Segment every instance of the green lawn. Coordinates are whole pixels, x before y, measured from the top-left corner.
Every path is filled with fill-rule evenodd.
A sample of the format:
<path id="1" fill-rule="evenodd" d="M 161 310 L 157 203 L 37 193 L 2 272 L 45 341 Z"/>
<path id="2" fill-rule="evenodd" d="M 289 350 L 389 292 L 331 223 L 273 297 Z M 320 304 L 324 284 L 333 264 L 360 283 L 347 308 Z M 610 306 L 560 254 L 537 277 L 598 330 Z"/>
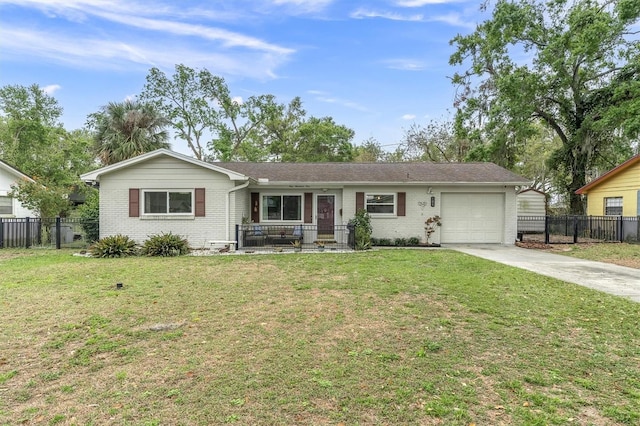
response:
<path id="1" fill-rule="evenodd" d="M 631 425 L 640 423 L 640 304 L 448 250 L 387 250 L 353 253 L 296 254 L 160 258 L 92 259 L 49 250 L 13 251 L 0 249 L 0 424 L 122 424 L 141 425 L 282 424 L 563 425 Z"/>

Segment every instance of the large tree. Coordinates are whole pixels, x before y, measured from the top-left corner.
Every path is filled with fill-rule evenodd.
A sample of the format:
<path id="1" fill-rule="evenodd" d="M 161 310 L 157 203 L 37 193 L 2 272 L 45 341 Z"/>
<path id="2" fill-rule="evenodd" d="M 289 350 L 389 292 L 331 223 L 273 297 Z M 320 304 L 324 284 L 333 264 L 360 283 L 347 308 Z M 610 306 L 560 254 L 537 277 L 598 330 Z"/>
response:
<path id="1" fill-rule="evenodd" d="M 105 106 L 98 112 L 89 116 L 89 127 L 94 130 L 94 149 L 98 158 L 103 165 L 108 165 L 134 157 L 141 154 L 161 148 L 170 148 L 168 141 L 168 134 L 166 130 L 167 121 L 161 113 L 157 110 L 153 104 L 127 100 L 123 102 L 112 102 Z"/>
<path id="2" fill-rule="evenodd" d="M 458 118 L 464 125 L 464 136 L 488 146 L 491 159 L 509 167 L 514 167 L 528 140 L 537 135 L 536 125 L 541 123 L 554 131 L 560 141 L 560 146 L 550 157 L 550 166 L 564 176 L 562 183 L 569 199 L 571 212 L 580 213 L 584 210 L 582 200 L 574 192 L 587 182 L 587 177 L 598 164 L 621 150 L 628 150 L 631 138 L 637 138 L 640 130 L 638 114 L 640 107 L 640 44 L 633 30 L 640 15 L 640 3 L 636 0 L 551 0 L 544 2 L 533 0 L 497 0 L 492 18 L 482 23 L 469 35 L 459 35 L 452 40 L 457 50 L 450 58 L 451 65 L 468 67 L 454 74 L 453 83 L 459 87 L 456 102 Z"/>
<path id="3" fill-rule="evenodd" d="M 77 176 L 93 167 L 93 157 L 91 153 L 91 139 L 87 131 L 79 130 L 70 132 L 64 129 L 59 120 L 62 110 L 55 98 L 45 92 L 36 85 L 27 86 L 13 86 L 0 87 L 0 158 L 16 167 L 34 179 L 36 182 L 21 181 L 13 186 L 12 195 L 43 217 L 65 215 L 70 208 L 69 194 L 84 188 Z"/>

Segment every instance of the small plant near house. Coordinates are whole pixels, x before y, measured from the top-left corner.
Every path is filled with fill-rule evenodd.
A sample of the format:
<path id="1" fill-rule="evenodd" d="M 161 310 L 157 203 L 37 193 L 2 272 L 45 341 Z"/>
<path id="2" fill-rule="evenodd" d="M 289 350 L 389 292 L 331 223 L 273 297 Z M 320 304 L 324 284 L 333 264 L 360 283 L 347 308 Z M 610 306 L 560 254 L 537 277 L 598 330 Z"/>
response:
<path id="1" fill-rule="evenodd" d="M 425 233 L 426 241 L 427 245 L 432 245 L 431 239 L 432 235 L 436 232 L 437 227 L 441 226 L 441 217 L 437 215 L 427 218 L 425 222 Z"/>
<path id="2" fill-rule="evenodd" d="M 170 257 L 178 256 L 186 254 L 190 252 L 187 240 L 170 232 L 166 234 L 164 233 L 151 236 L 144 243 L 142 249 L 142 253 L 147 256 Z"/>
<path id="3" fill-rule="evenodd" d="M 323 241 L 318 241 L 315 243 L 318 250 L 319 251 L 324 251 L 325 247 L 325 242 Z"/>
<path id="4" fill-rule="evenodd" d="M 394 245 L 400 247 L 406 247 L 408 242 L 406 238 L 395 238 L 394 243 Z"/>
<path id="5" fill-rule="evenodd" d="M 407 241 L 407 245 L 410 246 L 418 246 L 420 242 L 420 238 L 416 237 L 410 237 Z"/>
<path id="6" fill-rule="evenodd" d="M 93 257 L 104 258 L 116 258 L 134 256 L 138 255 L 138 249 L 135 242 L 127 236 L 118 234 L 113 236 L 104 237 L 95 243 L 89 248 L 89 252 Z"/>
<path id="7" fill-rule="evenodd" d="M 93 189 L 87 196 L 85 203 L 78 208 L 80 217 L 82 221 L 81 225 L 85 233 L 86 241 L 93 243 L 99 239 L 99 195 L 97 190 Z"/>
<path id="8" fill-rule="evenodd" d="M 354 226 L 355 238 L 355 250 L 367 250 L 371 248 L 372 244 L 371 236 L 372 230 L 371 220 L 368 213 L 365 209 L 361 209 L 356 212 L 355 218 L 351 219 L 350 224 Z"/>
<path id="9" fill-rule="evenodd" d="M 293 245 L 294 251 L 301 251 L 302 247 L 300 240 L 295 240 L 291 242 L 292 247 Z"/>

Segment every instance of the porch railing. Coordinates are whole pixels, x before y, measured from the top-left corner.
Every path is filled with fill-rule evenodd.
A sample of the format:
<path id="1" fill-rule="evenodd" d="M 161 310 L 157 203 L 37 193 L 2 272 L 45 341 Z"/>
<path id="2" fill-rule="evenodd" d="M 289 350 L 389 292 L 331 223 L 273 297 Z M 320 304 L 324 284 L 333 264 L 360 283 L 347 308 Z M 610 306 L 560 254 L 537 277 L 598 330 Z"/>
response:
<path id="1" fill-rule="evenodd" d="M 239 250 L 259 250 L 272 249 L 293 250 L 298 243 L 302 250 L 334 250 L 349 249 L 353 247 L 353 232 L 349 231 L 349 225 L 326 226 L 319 228 L 315 225 L 286 225 L 264 224 L 243 224 L 236 226 L 236 239 Z"/>

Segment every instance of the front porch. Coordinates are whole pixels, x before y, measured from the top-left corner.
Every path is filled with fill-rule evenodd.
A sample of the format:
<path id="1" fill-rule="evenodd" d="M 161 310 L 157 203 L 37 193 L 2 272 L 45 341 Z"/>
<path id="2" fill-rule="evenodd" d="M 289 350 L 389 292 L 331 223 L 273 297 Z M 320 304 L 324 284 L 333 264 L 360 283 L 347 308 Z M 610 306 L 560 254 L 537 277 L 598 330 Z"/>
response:
<path id="1" fill-rule="evenodd" d="M 237 249 L 246 251 L 253 250 L 288 250 L 292 251 L 299 247 L 302 250 L 316 251 L 325 250 L 347 250 L 353 248 L 354 233 L 349 229 L 350 225 L 338 225 L 324 226 L 300 224 L 292 225 L 282 225 L 253 223 L 249 224 L 236 225 L 236 233 Z"/>

